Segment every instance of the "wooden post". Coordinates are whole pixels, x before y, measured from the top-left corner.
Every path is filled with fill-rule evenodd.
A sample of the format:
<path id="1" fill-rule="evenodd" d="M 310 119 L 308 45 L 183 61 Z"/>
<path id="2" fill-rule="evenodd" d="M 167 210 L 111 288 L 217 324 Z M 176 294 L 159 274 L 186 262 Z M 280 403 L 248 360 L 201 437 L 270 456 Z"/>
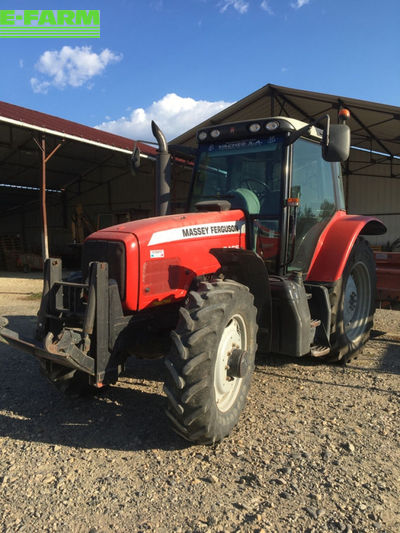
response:
<path id="1" fill-rule="evenodd" d="M 46 144 L 45 137 L 46 136 L 42 135 L 41 145 L 42 157 L 42 172 L 41 195 L 41 203 L 42 225 L 42 249 L 43 261 L 49 258 L 48 237 L 47 213 L 46 200 Z"/>
<path id="2" fill-rule="evenodd" d="M 54 148 L 50 154 L 46 158 L 46 139 L 44 134 L 42 134 L 41 138 L 41 142 L 40 144 L 34 136 L 33 139 L 41 151 L 42 155 L 42 169 L 41 192 L 41 207 L 42 229 L 42 255 L 44 263 L 49 257 L 48 234 L 47 212 L 46 199 L 46 165 L 48 161 L 62 145 L 64 141 L 64 139 Z"/>

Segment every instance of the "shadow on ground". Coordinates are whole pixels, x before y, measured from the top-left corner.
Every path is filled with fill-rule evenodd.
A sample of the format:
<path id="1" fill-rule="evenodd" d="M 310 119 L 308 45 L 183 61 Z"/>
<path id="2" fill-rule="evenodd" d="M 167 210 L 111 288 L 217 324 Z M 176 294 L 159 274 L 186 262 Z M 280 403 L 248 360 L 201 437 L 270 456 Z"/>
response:
<path id="1" fill-rule="evenodd" d="M 116 386 L 111 386 L 94 396 L 72 399 L 64 396 L 40 374 L 38 362 L 34 357 L 0 342 L 0 371 L 2 378 L 0 392 L 0 436 L 15 439 L 81 448 L 101 448 L 125 450 L 172 449 L 184 449 L 188 444 L 172 432 L 168 425 L 164 411 L 165 399 L 162 393 L 162 385 L 164 369 L 162 360 L 147 361 L 129 360 L 127 370 Z M 36 322 L 36 316 L 8 316 L 8 328 L 16 330 L 27 337 L 32 336 Z"/>
<path id="2" fill-rule="evenodd" d="M 375 346 L 379 352 L 383 352 L 379 360 L 379 366 L 377 370 L 381 372 L 396 374 L 400 374 L 400 335 L 386 333 L 385 331 L 373 330 L 371 333 L 371 340 L 367 347 Z"/>
<path id="3" fill-rule="evenodd" d="M 395 391 L 391 388 L 387 389 L 381 388 L 374 385 L 349 384 L 346 379 L 338 379 L 336 377 L 349 372 L 364 373 L 371 375 L 387 374 L 400 375 L 400 338 L 389 338 L 386 333 L 373 331 L 369 342 L 364 346 L 355 359 L 346 365 L 340 363 L 329 363 L 309 357 L 294 358 L 278 354 L 257 354 L 257 371 L 269 375 L 301 382 L 315 383 L 330 387 L 352 388 L 359 390 L 369 390 L 382 393 L 396 395 L 400 400 L 400 392 Z M 331 367 L 333 372 L 331 375 L 332 379 L 326 379 L 322 380 L 314 378 L 320 367 Z M 285 367 L 289 370 L 286 374 L 282 372 Z M 327 373 L 324 378 L 330 377 Z"/>
<path id="4" fill-rule="evenodd" d="M 372 330 L 370 339 L 364 347 L 360 351 L 355 359 L 345 366 L 341 363 L 329 363 L 307 356 L 296 358 L 273 353 L 269 354 L 261 353 L 257 354 L 257 365 L 280 368 L 289 365 L 303 367 L 316 367 L 328 365 L 340 369 L 346 368 L 361 372 L 364 371 L 369 372 L 374 371 L 378 373 L 400 374 L 400 335 L 393 335 L 389 334 L 384 331 Z M 371 365 L 363 366 L 363 362 L 371 361 Z"/>
<path id="5" fill-rule="evenodd" d="M 15 439 L 81 448 L 100 448 L 132 451 L 154 449 L 182 449 L 189 445 L 170 430 L 164 410 L 166 400 L 162 394 L 162 383 L 164 379 L 163 360 L 144 361 L 129 359 L 126 371 L 116 386 L 112 386 L 92 397 L 73 399 L 63 396 L 40 374 L 38 362 L 31 356 L 0 342 L 0 371 L 1 375 L 0 402 L 0 436 Z M 349 384 L 337 378 L 337 374 L 348 372 L 380 372 L 400 374 L 400 342 L 387 340 L 376 366 L 363 367 L 364 355 L 355 363 L 345 368 L 336 365 L 334 374 L 325 374 L 321 380 L 318 376 L 318 368 L 326 364 L 311 358 L 296 359 L 274 354 L 257 356 L 257 372 L 286 379 L 344 388 L 368 389 L 400 396 L 399 393 L 361 384 Z M 33 335 L 37 316 L 8 316 L 9 327 L 28 337 Z M 373 344 L 380 336 L 376 336 L 367 350 L 374 350 Z M 282 372 L 283 367 L 287 367 L 288 371 Z"/>

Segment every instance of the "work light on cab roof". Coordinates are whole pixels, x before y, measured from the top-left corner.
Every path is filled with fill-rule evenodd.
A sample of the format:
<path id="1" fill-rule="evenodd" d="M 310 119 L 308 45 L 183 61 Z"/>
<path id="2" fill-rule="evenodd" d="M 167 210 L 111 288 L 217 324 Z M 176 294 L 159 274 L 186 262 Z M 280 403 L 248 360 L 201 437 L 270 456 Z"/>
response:
<path id="1" fill-rule="evenodd" d="M 249 127 L 249 131 L 252 133 L 256 133 L 260 131 L 261 130 L 261 126 L 260 123 L 252 123 Z"/>
<path id="2" fill-rule="evenodd" d="M 269 131 L 273 131 L 279 128 L 280 124 L 279 121 L 269 121 L 271 122 L 267 122 L 265 128 Z"/>

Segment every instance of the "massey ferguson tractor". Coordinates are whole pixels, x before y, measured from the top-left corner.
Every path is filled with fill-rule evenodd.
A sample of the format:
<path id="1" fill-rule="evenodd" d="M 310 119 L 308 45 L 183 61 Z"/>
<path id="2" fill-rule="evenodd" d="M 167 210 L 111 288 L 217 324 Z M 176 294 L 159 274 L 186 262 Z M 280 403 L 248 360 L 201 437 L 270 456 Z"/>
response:
<path id="1" fill-rule="evenodd" d="M 166 369 L 164 390 L 167 398 L 166 413 L 175 432 L 195 443 L 215 443 L 228 435 L 237 422 L 246 402 L 257 349 L 263 354 L 271 352 L 296 357 L 311 357 L 327 361 L 349 361 L 368 339 L 375 308 L 375 266 L 372 252 L 363 236 L 385 233 L 386 227 L 376 218 L 346 214 L 340 164 L 350 156 L 350 128 L 344 123 L 350 113 L 340 110 L 338 124 L 331 124 L 328 115 L 309 124 L 285 117 L 274 117 L 201 128 L 197 133 L 198 148 L 194 152 L 193 177 L 185 214 L 167 214 L 169 153 L 165 137 L 153 122 L 153 132 L 158 142 L 158 172 L 160 216 L 122 224 L 97 231 L 85 239 L 81 277 L 63 281 L 61 259 L 49 258 L 45 264 L 43 294 L 37 321 L 36 339 L 26 339 L 3 327 L 1 336 L 9 343 L 36 356 L 46 377 L 65 392 L 102 387 L 116 382 L 129 355 L 144 358 L 164 357 Z"/>

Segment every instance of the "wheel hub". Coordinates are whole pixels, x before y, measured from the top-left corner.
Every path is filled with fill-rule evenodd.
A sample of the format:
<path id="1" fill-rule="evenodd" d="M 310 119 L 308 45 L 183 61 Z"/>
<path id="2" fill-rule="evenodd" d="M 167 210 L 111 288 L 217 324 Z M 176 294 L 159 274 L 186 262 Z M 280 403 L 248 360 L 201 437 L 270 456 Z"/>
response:
<path id="1" fill-rule="evenodd" d="M 247 356 L 248 357 L 247 351 L 239 349 L 234 349 L 231 354 L 228 361 L 228 366 L 227 375 L 232 378 L 243 378 L 247 373 L 249 367 L 248 362 Z"/>
<path id="2" fill-rule="evenodd" d="M 234 315 L 226 326 L 221 336 L 217 352 L 214 373 L 214 386 L 216 402 L 218 409 L 223 412 L 228 411 L 234 403 L 241 387 L 241 382 L 247 362 L 245 355 L 245 349 L 247 344 L 245 324 L 243 318 L 239 315 Z"/>
<path id="3" fill-rule="evenodd" d="M 350 341 L 355 342 L 365 329 L 366 324 L 368 319 L 371 302 L 371 296 L 369 288 L 370 284 L 370 280 L 368 271 L 363 262 L 358 262 L 353 267 L 347 280 L 344 293 L 343 312 L 343 317 L 345 332 Z"/>

